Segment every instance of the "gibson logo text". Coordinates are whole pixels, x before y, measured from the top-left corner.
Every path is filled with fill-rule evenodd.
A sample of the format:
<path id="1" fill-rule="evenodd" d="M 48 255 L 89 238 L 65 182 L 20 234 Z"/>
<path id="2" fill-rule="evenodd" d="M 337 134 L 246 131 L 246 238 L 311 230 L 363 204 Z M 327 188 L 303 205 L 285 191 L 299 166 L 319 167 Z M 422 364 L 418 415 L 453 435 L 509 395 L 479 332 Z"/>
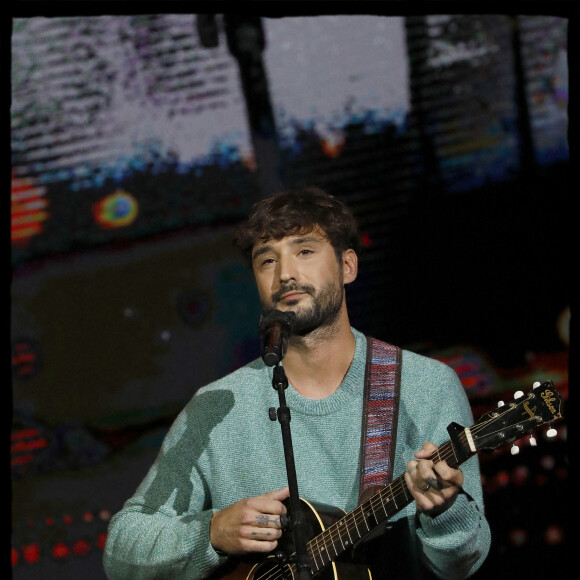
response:
<path id="1" fill-rule="evenodd" d="M 541 395 L 549 410 L 554 416 L 558 416 L 559 414 L 558 412 L 552 403 L 556 401 L 557 400 L 554 396 L 553 398 L 554 393 L 548 389 L 548 390 L 544 391 Z"/>

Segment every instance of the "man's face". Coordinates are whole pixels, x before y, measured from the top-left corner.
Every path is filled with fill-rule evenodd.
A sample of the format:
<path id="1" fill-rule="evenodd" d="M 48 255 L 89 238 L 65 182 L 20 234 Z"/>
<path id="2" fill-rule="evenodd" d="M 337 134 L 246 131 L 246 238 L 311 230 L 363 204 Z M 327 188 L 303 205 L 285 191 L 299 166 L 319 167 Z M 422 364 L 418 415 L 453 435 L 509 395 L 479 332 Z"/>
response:
<path id="1" fill-rule="evenodd" d="M 315 230 L 302 235 L 293 235 L 277 240 L 272 240 L 254 245 L 252 256 L 253 269 L 263 310 L 293 311 L 296 315 L 293 333 L 304 336 L 318 327 L 332 324 L 336 319 L 343 304 L 344 294 L 343 286 L 344 280 L 342 267 L 338 261 L 333 247 L 319 231 Z"/>

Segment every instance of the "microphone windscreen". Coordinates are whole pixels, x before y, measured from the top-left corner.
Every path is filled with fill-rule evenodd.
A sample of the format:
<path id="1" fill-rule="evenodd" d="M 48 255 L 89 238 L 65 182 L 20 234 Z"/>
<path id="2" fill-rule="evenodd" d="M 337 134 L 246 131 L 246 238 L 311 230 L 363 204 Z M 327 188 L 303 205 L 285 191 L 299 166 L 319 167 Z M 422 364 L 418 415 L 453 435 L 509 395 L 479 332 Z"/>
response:
<path id="1" fill-rule="evenodd" d="M 262 356 L 264 363 L 268 366 L 275 366 L 282 360 L 286 353 L 287 342 L 292 330 L 294 324 L 295 316 L 294 312 L 282 312 L 277 310 L 273 310 L 260 317 L 259 325 L 259 329 L 262 341 Z"/>

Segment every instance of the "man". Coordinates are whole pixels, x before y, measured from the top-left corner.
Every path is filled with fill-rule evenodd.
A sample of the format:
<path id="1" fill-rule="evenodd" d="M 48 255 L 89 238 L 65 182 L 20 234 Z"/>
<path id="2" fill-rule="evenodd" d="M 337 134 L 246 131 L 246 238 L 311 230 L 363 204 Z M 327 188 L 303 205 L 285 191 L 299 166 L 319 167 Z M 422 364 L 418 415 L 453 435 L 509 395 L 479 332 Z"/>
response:
<path id="1" fill-rule="evenodd" d="M 272 385 L 272 370 L 260 359 L 197 391 L 169 431 L 158 458 L 135 494 L 111 521 L 104 560 L 109 579 L 200 578 L 220 570 L 219 566 L 237 557 L 252 554 L 263 555 L 275 549 L 284 531 L 285 500 L 289 495 L 280 427 L 268 417 L 268 408 L 279 406 L 278 396 Z M 332 505 L 349 512 L 357 506 L 362 485 L 364 391 L 368 368 L 368 338 L 350 326 L 344 287 L 357 278 L 359 237 L 356 222 L 345 205 L 319 189 L 305 188 L 273 196 L 256 204 L 237 241 L 252 266 L 263 311 L 294 312 L 295 321 L 282 364 L 289 382 L 285 397 L 291 412 L 293 445 L 300 496 L 312 502 Z M 383 534 L 366 545 L 366 553 L 379 552 L 390 556 L 373 570 L 373 578 L 419 577 L 422 573 L 443 578 L 464 578 L 476 571 L 487 555 L 491 535 L 484 514 L 477 458 L 469 459 L 460 470 L 430 459 L 437 445 L 449 438 L 446 428 L 452 421 L 468 426 L 473 422 L 466 397 L 455 372 L 439 362 L 404 350 L 401 357 L 397 386 L 398 411 L 389 431 L 394 457 L 388 477 L 402 474 L 414 501 L 390 519 Z"/>

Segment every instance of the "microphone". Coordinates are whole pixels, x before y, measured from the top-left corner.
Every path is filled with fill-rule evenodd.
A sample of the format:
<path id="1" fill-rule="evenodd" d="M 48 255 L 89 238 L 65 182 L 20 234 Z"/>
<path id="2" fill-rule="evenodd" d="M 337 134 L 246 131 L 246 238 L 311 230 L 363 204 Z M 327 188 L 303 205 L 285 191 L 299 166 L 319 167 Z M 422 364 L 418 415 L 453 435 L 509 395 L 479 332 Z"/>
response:
<path id="1" fill-rule="evenodd" d="M 295 312 L 284 312 L 277 310 L 273 310 L 264 315 L 260 315 L 259 327 L 262 343 L 262 359 L 267 366 L 275 366 L 284 358 L 287 348 L 287 343 L 293 327 L 295 319 Z"/>

